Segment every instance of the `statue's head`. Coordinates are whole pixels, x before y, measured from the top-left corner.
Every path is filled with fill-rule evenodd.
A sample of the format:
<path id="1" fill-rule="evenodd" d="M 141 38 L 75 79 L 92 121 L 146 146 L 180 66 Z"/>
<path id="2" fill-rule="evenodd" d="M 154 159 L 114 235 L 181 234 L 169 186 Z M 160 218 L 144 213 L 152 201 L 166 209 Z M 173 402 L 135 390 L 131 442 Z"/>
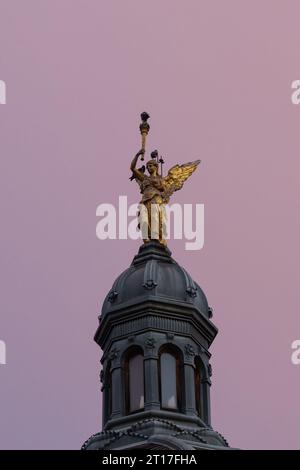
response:
<path id="1" fill-rule="evenodd" d="M 158 172 L 158 152 L 159 151 L 155 150 L 151 152 L 151 160 L 148 161 L 146 165 L 148 171 L 150 175 L 156 175 Z"/>
<path id="2" fill-rule="evenodd" d="M 147 162 L 146 166 L 148 171 L 150 175 L 156 175 L 158 172 L 158 164 L 157 160 L 152 158 L 152 159 Z"/>

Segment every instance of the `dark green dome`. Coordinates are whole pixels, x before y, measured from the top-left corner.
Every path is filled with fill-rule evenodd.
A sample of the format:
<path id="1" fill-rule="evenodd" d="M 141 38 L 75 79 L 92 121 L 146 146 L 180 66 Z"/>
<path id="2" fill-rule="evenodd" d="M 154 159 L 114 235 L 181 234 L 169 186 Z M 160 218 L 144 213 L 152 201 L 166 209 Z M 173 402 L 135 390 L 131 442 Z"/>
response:
<path id="1" fill-rule="evenodd" d="M 141 246 L 138 253 L 134 258 L 130 267 L 120 274 L 113 284 L 112 288 L 106 297 L 102 309 L 102 317 L 113 311 L 117 310 L 132 303 L 137 303 L 148 299 L 160 301 L 182 303 L 192 306 L 201 314 L 208 318 L 212 316 L 206 297 L 203 291 L 200 287 L 184 269 L 171 257 L 171 252 L 157 241 L 152 241 Z"/>

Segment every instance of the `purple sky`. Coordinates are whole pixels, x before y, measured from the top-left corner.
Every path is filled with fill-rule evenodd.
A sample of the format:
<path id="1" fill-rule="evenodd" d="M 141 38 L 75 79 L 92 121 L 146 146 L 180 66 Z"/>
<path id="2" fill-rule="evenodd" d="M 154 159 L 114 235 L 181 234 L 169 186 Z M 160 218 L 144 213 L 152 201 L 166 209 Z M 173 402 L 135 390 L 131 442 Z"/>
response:
<path id="1" fill-rule="evenodd" d="M 115 277 L 128 266 L 139 246 L 135 241 L 100 241 L 95 238 L 96 206 L 103 202 L 117 203 L 119 195 L 127 195 L 132 204 L 140 198 L 136 186 L 128 181 L 130 158 L 140 148 L 139 113 L 145 109 L 152 115 L 148 149 L 158 148 L 165 158 L 167 167 L 201 157 L 202 162 L 195 176 L 172 201 L 205 203 L 205 246 L 201 252 L 184 251 L 184 241 L 169 242 L 173 255 L 203 287 L 214 310 L 214 320 L 220 331 L 213 346 L 212 416 L 214 428 L 223 433 L 233 447 L 249 448 L 300 448 L 299 423 L 300 366 L 291 365 L 291 341 L 300 338 L 299 239 L 300 156 L 299 147 L 300 106 L 291 104 L 291 81 L 299 79 L 300 3 L 296 0 L 208 1 L 193 0 L 111 1 L 81 0 L 0 0 L 0 78 L 7 83 L 7 105 L 0 105 L 0 212 L 1 216 L 0 245 L 0 337 L 7 345 L 7 366 L 0 366 L 0 448 L 42 449 L 79 448 L 87 437 L 101 428 L 101 397 L 98 377 L 100 350 L 92 341 L 101 304 Z"/>

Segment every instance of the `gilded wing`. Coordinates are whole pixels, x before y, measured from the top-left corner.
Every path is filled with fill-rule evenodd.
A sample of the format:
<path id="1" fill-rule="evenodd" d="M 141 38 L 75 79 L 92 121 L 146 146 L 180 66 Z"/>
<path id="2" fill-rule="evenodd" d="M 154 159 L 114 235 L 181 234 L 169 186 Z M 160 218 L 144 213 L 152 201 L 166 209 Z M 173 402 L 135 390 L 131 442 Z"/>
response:
<path id="1" fill-rule="evenodd" d="M 163 178 L 163 184 L 165 189 L 164 192 L 164 203 L 168 203 L 171 196 L 174 192 L 182 188 L 184 183 L 191 175 L 194 172 L 201 161 L 202 160 L 195 160 L 197 161 L 187 163 L 182 165 L 176 165 L 172 167 L 169 171 L 167 176 Z"/>

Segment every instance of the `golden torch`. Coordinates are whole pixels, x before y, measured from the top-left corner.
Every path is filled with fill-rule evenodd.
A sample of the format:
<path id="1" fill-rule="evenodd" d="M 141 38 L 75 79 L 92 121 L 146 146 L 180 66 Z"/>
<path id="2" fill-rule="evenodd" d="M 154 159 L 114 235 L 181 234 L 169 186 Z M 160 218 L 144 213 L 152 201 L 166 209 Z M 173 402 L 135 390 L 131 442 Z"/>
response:
<path id="1" fill-rule="evenodd" d="M 142 139 L 142 148 L 145 152 L 146 142 L 146 136 L 147 136 L 150 129 L 150 126 L 147 121 L 150 117 L 148 113 L 147 112 L 143 112 L 141 115 L 141 119 L 142 121 L 139 127 Z M 144 155 L 142 155 L 141 160 L 144 160 Z"/>

